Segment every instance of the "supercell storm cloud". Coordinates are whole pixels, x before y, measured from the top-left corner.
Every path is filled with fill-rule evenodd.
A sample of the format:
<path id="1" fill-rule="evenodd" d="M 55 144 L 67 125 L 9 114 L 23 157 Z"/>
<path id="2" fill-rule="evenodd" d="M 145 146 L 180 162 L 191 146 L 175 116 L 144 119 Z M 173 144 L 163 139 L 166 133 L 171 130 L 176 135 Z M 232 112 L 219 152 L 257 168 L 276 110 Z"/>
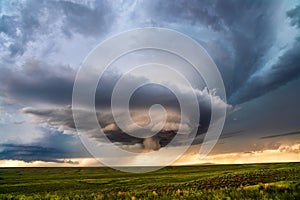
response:
<path id="1" fill-rule="evenodd" d="M 148 27 L 159 27 L 171 29 L 184 33 L 202 45 L 216 63 L 224 82 L 227 98 L 227 103 L 216 96 L 210 96 L 201 77 L 187 71 L 185 75 L 195 87 L 190 91 L 183 91 L 178 84 L 178 92 L 188 98 L 190 92 L 195 92 L 199 103 L 201 114 L 200 120 L 196 122 L 189 118 L 185 119 L 183 125 L 188 130 L 196 127 L 198 131 L 194 144 L 201 144 L 210 122 L 212 106 L 227 107 L 227 119 L 222 136 L 224 143 L 236 139 L 240 145 L 232 145 L 230 149 L 217 148 L 215 153 L 257 151 L 258 146 L 246 145 L 248 140 L 255 141 L 261 145 L 266 138 L 276 138 L 278 134 L 287 136 L 281 143 L 272 142 L 259 146 L 259 150 L 272 149 L 279 149 L 286 144 L 299 145 L 299 128 L 300 110 L 298 104 L 300 97 L 300 5 L 298 1 L 223 1 L 219 0 L 207 1 L 160 0 L 110 1 L 106 0 L 64 1 L 29 0 L 27 1 L 1 1 L 0 6 L 0 151 L 0 160 L 21 160 L 28 162 L 39 160 L 47 162 L 67 162 L 74 164 L 71 158 L 81 158 L 90 156 L 82 146 L 77 137 L 71 107 L 73 86 L 77 72 L 86 56 L 98 44 L 111 36 L 130 29 Z M 102 85 L 97 88 L 95 99 L 98 121 L 107 137 L 113 142 L 125 148 L 158 150 L 167 145 L 177 132 L 180 121 L 180 107 L 175 95 L 167 89 L 154 84 L 143 87 L 135 92 L 130 102 L 131 114 L 134 121 L 142 126 L 149 123 L 148 110 L 152 104 L 162 104 L 168 111 L 167 121 L 156 137 L 143 139 L 133 137 L 122 132 L 115 123 L 110 111 L 111 97 L 115 84 L 124 72 L 124 62 L 134 64 L 133 57 L 145 61 L 153 61 L 146 56 L 151 54 L 154 59 L 174 59 L 169 55 L 160 52 L 160 56 L 154 52 L 145 51 L 131 54 L 127 60 L 122 58 L 106 71 L 100 81 Z M 128 80 L 128 85 L 147 81 L 147 76 L 131 76 Z M 90 134 L 101 142 L 101 137 L 86 129 Z M 184 145 L 184 141 L 176 141 L 177 146 Z M 181 63 L 183 71 L 189 65 Z M 178 83 L 169 81 L 166 85 L 175 85 Z M 289 138 L 291 131 L 294 143 Z M 157 115 L 157 123 L 161 120 Z"/>

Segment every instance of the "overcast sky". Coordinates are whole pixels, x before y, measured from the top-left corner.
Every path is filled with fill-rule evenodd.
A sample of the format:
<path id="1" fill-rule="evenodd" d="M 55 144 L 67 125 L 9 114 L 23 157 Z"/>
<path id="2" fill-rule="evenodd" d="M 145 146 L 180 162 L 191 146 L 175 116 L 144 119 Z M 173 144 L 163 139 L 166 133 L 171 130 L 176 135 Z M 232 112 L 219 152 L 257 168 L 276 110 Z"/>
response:
<path id="1" fill-rule="evenodd" d="M 165 52 L 146 50 L 130 54 L 114 62 L 101 79 L 103 87 L 97 89 L 96 100 L 97 113 L 101 127 L 111 141 L 128 149 L 146 149 L 162 151 L 162 156 L 153 162 L 158 165 L 165 155 L 163 148 L 172 139 L 180 121 L 179 105 L 173 93 L 163 87 L 152 85 L 142 88 L 135 93 L 131 105 L 133 109 L 132 115 L 134 120 L 141 125 L 147 124 L 147 110 L 153 103 L 160 103 L 169 109 L 167 122 L 155 140 L 150 142 L 124 135 L 116 125 L 109 111 L 110 97 L 115 84 L 125 71 L 126 67 L 138 61 L 149 62 L 153 60 L 171 60 L 169 65 L 178 65 L 182 72 L 191 82 L 197 94 L 202 117 L 197 123 L 199 136 L 194 145 L 176 164 L 186 164 L 206 162 L 225 163 L 291 161 L 300 160 L 300 31 L 300 3 L 296 0 L 277 1 L 257 0 L 241 1 L 156 0 L 116 1 L 102 0 L 98 1 L 88 0 L 80 1 L 74 0 L 66 1 L 30 0 L 26 1 L 2 0 L 0 4 L 0 166 L 75 166 L 98 165 L 81 143 L 75 130 L 71 107 L 73 85 L 77 71 L 88 53 L 100 43 L 111 36 L 130 29 L 154 26 L 172 29 L 184 33 L 202 45 L 216 63 L 224 82 L 228 101 L 220 103 L 218 97 L 209 98 L 203 80 L 190 69 L 187 63 Z M 226 106 L 228 111 L 225 125 L 220 140 L 206 160 L 199 161 L 196 156 L 202 141 L 201 137 L 210 123 L 210 105 Z M 147 81 L 147 77 L 134 77 L 128 78 L 128 84 Z M 191 119 L 186 119 L 186 126 L 191 127 Z M 169 78 L 169 84 L 178 84 Z M 178 87 L 179 92 L 187 96 L 182 90 Z M 168 75 L 161 72 L 161 76 Z"/>

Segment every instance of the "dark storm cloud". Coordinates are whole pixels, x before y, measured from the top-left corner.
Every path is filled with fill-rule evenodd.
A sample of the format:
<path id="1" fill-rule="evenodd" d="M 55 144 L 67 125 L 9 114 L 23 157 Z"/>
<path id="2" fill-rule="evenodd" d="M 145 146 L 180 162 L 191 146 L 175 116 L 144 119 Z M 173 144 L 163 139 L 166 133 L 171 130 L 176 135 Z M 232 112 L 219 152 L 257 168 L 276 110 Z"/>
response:
<path id="1" fill-rule="evenodd" d="M 177 23 L 180 30 L 180 24 L 184 26 L 189 23 L 191 29 L 205 27 L 209 29 L 208 32 L 217 32 L 218 37 L 210 41 L 205 41 L 205 35 L 201 34 L 192 36 L 198 39 L 210 52 L 210 44 L 218 47 L 211 50 L 210 54 L 217 63 L 225 78 L 229 76 L 225 83 L 229 94 L 239 86 L 251 73 L 252 69 L 256 67 L 259 60 L 271 45 L 275 35 L 273 27 L 274 23 L 272 19 L 278 3 L 262 1 L 209 1 L 188 1 L 178 0 L 176 1 L 151 1 L 148 12 L 151 19 L 161 25 L 169 27 L 169 23 Z M 217 49 L 223 50 L 222 54 L 226 56 L 222 58 L 215 54 Z M 231 46 L 230 50 L 224 46 L 225 45 Z M 233 52 L 224 52 L 229 50 Z M 229 54 L 235 54 L 232 56 Z"/>
<path id="2" fill-rule="evenodd" d="M 50 162 L 65 163 L 78 164 L 71 161 L 62 160 L 65 159 L 77 158 L 86 157 L 90 157 L 89 153 L 85 149 L 82 145 L 78 138 L 76 138 L 72 135 L 67 135 L 60 132 L 54 131 L 50 131 L 45 129 L 45 137 L 40 139 L 32 144 L 10 144 L 8 143 L 4 144 L 0 144 L 0 159 L 3 160 L 11 159 L 16 160 L 21 160 L 26 162 L 41 161 Z"/>
<path id="3" fill-rule="evenodd" d="M 35 116 L 35 122 L 38 123 L 43 123 L 47 124 L 51 126 L 61 127 L 62 129 L 66 131 L 68 130 L 75 131 L 75 126 L 74 121 L 72 115 L 72 111 L 70 106 L 67 106 L 69 107 L 58 109 L 36 109 L 28 107 L 23 108 L 21 111 L 22 113 L 29 114 Z"/>
<path id="4" fill-rule="evenodd" d="M 110 22 L 114 17 L 108 2 L 104 1 L 97 1 L 93 6 L 65 1 L 63 1 L 29 0 L 31 1 L 19 2 L 8 2 L 8 4 L 12 4 L 16 9 L 13 14 L 3 14 L 0 19 L 0 33 L 3 33 L 7 35 L 12 43 L 9 46 L 10 56 L 22 55 L 26 49 L 28 42 L 36 40 L 42 35 L 46 36 L 53 32 L 53 28 L 58 29 L 56 34 L 61 34 L 67 37 L 72 37 L 73 34 L 78 33 L 87 36 L 93 36 L 98 37 L 108 32 Z"/>
<path id="5" fill-rule="evenodd" d="M 22 69 L 18 71 L 16 70 L 4 68 L 0 68 L 0 87 L 1 91 L 0 95 L 5 97 L 7 101 L 16 101 L 20 104 L 24 105 L 40 103 L 65 104 L 70 104 L 71 100 L 73 84 L 75 76 L 75 72 L 71 67 L 60 66 L 54 67 L 39 61 L 32 60 L 26 63 Z"/>
<path id="6" fill-rule="evenodd" d="M 23 145 L 11 144 L 0 144 L 1 149 L 3 148 L 0 155 L 0 159 L 3 160 L 11 159 L 14 160 L 22 160 L 26 162 L 38 161 L 53 162 L 64 162 L 62 161 L 57 160 L 58 158 L 62 158 L 61 156 L 65 154 L 57 149 L 53 148 L 47 148 L 40 146 Z"/>
<path id="7" fill-rule="evenodd" d="M 44 104 L 65 105 L 70 105 L 72 102 L 72 94 L 73 86 L 76 74 L 75 70 L 67 66 L 54 66 L 35 60 L 31 60 L 24 64 L 22 70 L 16 70 L 5 68 L 0 68 L 0 96 L 4 97 L 4 100 L 17 102 L 25 106 L 36 105 L 36 103 Z M 166 106 L 176 108 L 178 105 L 175 95 L 164 87 L 153 85 L 148 85 L 137 91 L 132 99 L 132 104 L 135 109 L 141 107 L 146 108 L 156 103 L 160 103 Z M 110 106 L 112 93 L 116 83 L 121 76 L 120 74 L 110 71 L 104 73 L 100 80 L 101 86 L 97 88 L 96 97 L 96 106 L 99 108 L 106 108 Z M 132 77 L 127 80 L 127 84 L 134 85 L 138 83 L 144 83 L 148 81 L 148 79 L 143 77 Z M 203 99 L 205 102 L 207 99 Z"/>
<path id="8" fill-rule="evenodd" d="M 291 18 L 291 24 L 297 26 L 299 29 L 300 27 L 300 5 L 297 6 L 297 7 L 287 12 L 287 16 Z"/>
<path id="9" fill-rule="evenodd" d="M 292 48 L 288 50 L 285 54 L 280 57 L 278 62 L 273 65 L 266 71 L 262 70 L 252 75 L 242 87 L 238 89 L 238 90 L 235 94 L 231 96 L 231 102 L 235 104 L 242 103 L 265 94 L 299 77 L 300 75 L 300 41 L 297 41 Z"/>
<path id="10" fill-rule="evenodd" d="M 40 124 L 45 124 L 50 126 L 58 130 L 63 131 L 68 134 L 76 132 L 74 121 L 72 115 L 72 111 L 70 106 L 66 106 L 68 107 L 54 109 L 50 109 L 30 108 L 31 107 L 24 108 L 20 111 L 23 113 L 32 115 L 35 123 Z M 106 137 L 112 142 L 117 143 L 123 145 L 133 145 L 138 144 L 142 145 L 144 140 L 141 138 L 134 137 L 122 131 L 115 122 L 113 117 L 110 112 L 97 112 L 98 122 L 102 128 L 103 133 L 104 132 L 105 136 L 97 130 L 91 129 L 91 127 L 84 127 L 80 129 L 91 137 L 96 138 L 100 141 L 105 142 L 102 137 Z M 165 146 L 176 136 L 179 125 L 181 117 L 179 112 L 168 113 L 167 121 L 162 129 L 156 135 L 157 141 L 159 141 L 161 147 Z M 147 118 L 148 116 L 148 110 L 136 110 L 130 114 L 134 122 L 142 126 L 146 126 L 149 122 Z M 89 116 L 91 116 L 91 112 L 87 111 L 80 112 L 80 118 L 85 119 L 88 125 Z M 202 124 L 198 129 L 198 134 L 204 133 L 207 129 L 207 124 Z M 187 138 L 182 138 L 183 140 L 174 141 L 174 145 L 181 145 L 185 143 Z M 189 123 L 182 123 L 183 128 L 185 127 L 188 129 L 190 125 Z M 201 143 L 203 138 L 195 140 L 194 144 Z M 129 132 L 132 134 L 139 130 L 132 130 L 131 131 L 129 127 Z M 127 125 L 130 127 L 130 124 Z"/>
<path id="11" fill-rule="evenodd" d="M 255 70 L 258 66 L 265 53 L 272 47 L 272 41 L 274 41 L 276 33 L 273 27 L 275 23 L 273 20 L 273 14 L 276 13 L 276 3 L 263 1 L 236 1 L 238 2 L 231 1 L 230 3 L 222 1 L 218 1 L 216 5 L 216 11 L 224 22 L 227 28 L 228 40 L 230 41 L 234 54 L 234 58 L 232 71 L 228 72 L 231 74 L 229 82 L 227 85 L 227 93 L 231 94 L 239 88 Z M 222 69 L 222 64 L 219 65 Z"/>
<path id="12" fill-rule="evenodd" d="M 22 70 L 16 70 L 5 68 L 0 68 L 0 96 L 4 97 L 4 100 L 17 102 L 24 106 L 37 105 L 35 103 L 61 105 L 70 105 L 72 102 L 72 94 L 73 86 L 76 74 L 75 70 L 67 66 L 55 66 L 47 64 L 41 61 L 31 60 L 24 64 Z M 164 88 L 154 85 L 150 85 L 136 93 L 132 103 L 136 107 L 148 107 L 155 102 L 164 104 L 166 106 L 176 107 L 178 105 L 176 100 L 174 94 Z M 100 80 L 102 86 L 97 88 L 96 97 L 96 104 L 98 108 L 105 108 L 110 107 L 112 92 L 116 83 L 121 76 L 120 74 L 111 71 L 104 73 Z M 142 77 L 132 77 L 128 80 L 128 84 L 134 85 L 140 82 L 145 82 L 149 79 Z"/>
<path id="13" fill-rule="evenodd" d="M 146 12 L 153 25 L 174 28 L 189 34 L 191 31 L 193 37 L 203 45 L 213 58 L 222 74 L 225 84 L 230 103 L 235 104 L 239 104 L 261 96 L 283 85 L 300 76 L 299 65 L 299 42 L 295 39 L 294 44 L 281 56 L 279 60 L 272 65 L 269 70 L 263 70 L 268 61 L 272 60 L 277 56 L 274 52 L 270 57 L 266 54 L 273 48 L 282 48 L 275 46 L 278 39 L 278 34 L 287 27 L 279 27 L 278 20 L 286 21 L 291 19 L 291 26 L 299 27 L 299 15 L 300 5 L 289 11 L 282 10 L 282 4 L 287 4 L 287 2 L 273 1 L 224 1 L 220 0 L 212 1 L 200 1 L 196 0 L 188 1 L 178 0 L 176 1 L 150 1 L 140 5 L 144 10 L 138 12 Z M 279 12 L 285 12 L 279 20 L 278 16 Z M 210 39 L 206 39 L 209 32 L 211 34 Z M 204 28 L 207 32 L 201 32 Z"/>
<path id="14" fill-rule="evenodd" d="M 50 65 L 41 61 L 31 60 L 26 62 L 20 70 L 16 70 L 7 68 L 0 68 L 0 95 L 8 102 L 17 102 L 23 106 L 27 106 L 39 104 L 66 105 L 70 105 L 72 102 L 72 94 L 73 86 L 76 74 L 75 70 L 68 66 Z M 110 99 L 114 85 L 120 76 L 119 74 L 113 73 L 105 73 L 101 80 L 102 87 L 99 87 L 96 94 L 96 103 L 98 107 L 108 107 L 110 104 Z M 131 82 L 135 82 L 134 76 Z"/>
<path id="15" fill-rule="evenodd" d="M 31 108 L 27 107 L 22 109 L 22 113 L 32 115 L 35 123 L 47 125 L 61 131 L 63 131 L 67 134 L 70 134 L 76 132 L 75 125 L 73 120 L 71 107 L 68 107 L 56 109 L 49 109 Z M 97 112 L 98 121 L 106 137 L 112 142 L 126 145 L 143 144 L 143 139 L 134 137 L 129 135 L 121 130 L 115 122 L 113 117 L 111 113 Z M 173 138 L 177 133 L 180 124 L 183 129 L 187 129 L 191 126 L 190 122 L 186 122 L 180 123 L 180 113 L 174 112 L 168 115 L 167 121 L 162 129 L 156 135 L 160 142 L 160 147 L 166 146 Z M 148 110 L 137 110 L 132 112 L 131 116 L 134 122 L 140 125 L 144 126 L 148 124 Z M 104 136 L 97 130 L 90 130 L 91 127 L 82 127 L 81 130 L 85 132 L 91 137 L 99 139 L 99 141 L 103 141 Z M 208 124 L 203 124 L 201 120 L 200 127 L 195 127 L 198 128 L 198 134 L 204 133 L 207 129 Z M 91 116 L 91 113 L 83 110 L 80 114 L 84 120 L 89 120 L 89 116 Z M 130 129 L 130 124 L 127 124 L 129 133 L 133 134 L 139 130 Z M 175 141 L 175 146 L 176 144 L 180 145 L 184 143 L 184 141 Z M 195 141 L 195 144 L 203 140 L 202 139 Z"/>
<path id="16" fill-rule="evenodd" d="M 274 47 L 274 43 L 278 38 L 278 33 L 282 30 L 275 28 L 277 23 L 275 14 L 280 7 L 277 2 L 255 1 L 245 1 L 238 3 L 231 3 L 220 1 L 217 10 L 223 17 L 224 21 L 228 26 L 232 35 L 232 43 L 234 48 L 235 54 L 234 70 L 232 72 L 232 82 L 226 87 L 229 94 L 229 102 L 233 104 L 239 104 L 263 95 L 287 83 L 300 76 L 300 68 L 299 41 L 295 40 L 293 45 L 270 67 L 266 69 L 267 62 L 276 59 L 276 54 L 266 57 L 267 52 Z M 288 16 L 292 21 L 292 25 L 295 24 L 295 20 L 299 18 L 295 13 L 295 9 L 288 12 L 285 20 L 288 20 Z"/>
<path id="17" fill-rule="evenodd" d="M 67 66 L 52 66 L 36 60 L 31 60 L 24 64 L 22 70 L 16 70 L 5 68 L 0 68 L 0 88 L 2 97 L 9 102 L 18 102 L 22 107 L 35 106 L 38 104 L 44 105 L 43 104 L 66 106 L 72 104 L 72 96 L 73 84 L 75 79 L 76 71 Z M 130 102 L 132 107 L 136 109 L 140 108 L 145 109 L 156 103 L 162 104 L 163 106 L 177 110 L 179 109 L 179 105 L 176 96 L 165 87 L 154 84 L 149 84 L 137 90 L 133 95 Z M 104 73 L 100 80 L 101 86 L 97 88 L 96 99 L 95 99 L 97 108 L 110 108 L 112 92 L 121 75 L 111 71 L 109 71 Z M 227 106 L 220 99 L 216 98 L 211 99 L 206 90 L 201 91 L 195 90 L 202 110 L 203 116 L 210 114 L 210 110 L 211 102 L 219 106 Z M 127 84 L 134 85 L 138 83 L 145 83 L 149 80 L 144 77 L 138 77 L 132 76 L 127 80 Z M 179 94 L 187 97 L 188 94 L 181 92 L 179 87 L 177 89 Z M 39 115 L 39 113 L 34 114 Z"/>
<path id="18" fill-rule="evenodd" d="M 16 70 L 4 68 L 0 68 L 0 87 L 2 99 L 8 102 L 17 102 L 21 108 L 22 113 L 29 114 L 34 117 L 34 123 L 48 125 L 66 133 L 75 132 L 75 127 L 71 109 L 73 84 L 75 77 L 75 72 L 72 68 L 64 66 L 52 66 L 32 59 L 30 62 L 25 63 L 21 70 Z M 166 124 L 159 137 L 161 140 L 161 146 L 165 146 L 174 136 L 174 131 L 178 130 L 180 119 L 179 105 L 175 95 L 166 88 L 155 85 L 147 85 L 134 93 L 131 100 L 131 106 L 133 118 L 143 125 L 147 124 L 148 109 L 154 104 L 158 103 L 173 111 L 173 113 Z M 132 137 L 120 131 L 115 123 L 111 113 L 106 112 L 110 106 L 111 100 L 111 95 L 115 84 L 120 76 L 119 74 L 112 72 L 106 72 L 100 80 L 101 86 L 97 89 L 96 98 L 96 103 L 97 109 L 101 109 L 97 113 L 99 119 L 99 123 L 106 135 L 111 141 L 129 145 L 131 144 L 142 143 L 141 139 Z M 210 122 L 210 107 L 212 103 L 218 106 L 228 106 L 224 102 L 217 98 L 210 98 L 209 94 L 205 91 L 198 91 L 197 96 L 199 101 L 201 113 L 199 134 L 206 131 Z M 134 85 L 140 82 L 144 82 L 149 81 L 143 77 L 129 77 L 128 84 Z M 89 119 L 90 113 L 82 111 L 84 118 Z M 190 93 L 182 93 L 177 89 L 180 95 L 187 97 Z M 185 126 L 190 126 L 195 122 L 189 122 Z M 105 112 L 101 112 L 103 108 Z"/>
<path id="19" fill-rule="evenodd" d="M 138 1 L 134 10 L 123 10 L 128 13 L 134 28 L 146 25 L 153 25 L 162 27 L 173 28 L 191 35 L 203 45 L 214 59 L 222 74 L 229 100 L 233 104 L 239 104 L 260 96 L 285 84 L 299 76 L 299 57 L 297 53 L 299 49 L 299 42 L 295 42 L 268 70 L 264 70 L 266 63 L 274 58 L 266 55 L 274 47 L 274 43 L 278 38 L 278 34 L 282 29 L 278 25 L 277 13 L 285 12 L 282 21 L 291 20 L 291 26 L 299 27 L 299 6 L 287 11 L 280 10 L 286 2 L 276 1 L 200 1 L 196 0 L 188 1 L 179 0 L 173 1 L 155 1 Z M 19 9 L 19 14 L 3 14 L 0 21 L 0 31 L 6 34 L 11 40 L 9 48 L 12 55 L 23 54 L 29 41 L 36 39 L 41 35 L 48 35 L 53 24 L 64 36 L 70 37 L 77 33 L 87 36 L 94 36 L 98 37 L 109 30 L 114 22 L 121 15 L 116 8 L 109 1 L 99 1 L 89 4 L 82 4 L 65 1 L 26 1 L 28 2 L 15 4 Z M 124 3 L 120 8 L 126 7 Z M 208 35 L 212 36 L 208 39 Z"/>

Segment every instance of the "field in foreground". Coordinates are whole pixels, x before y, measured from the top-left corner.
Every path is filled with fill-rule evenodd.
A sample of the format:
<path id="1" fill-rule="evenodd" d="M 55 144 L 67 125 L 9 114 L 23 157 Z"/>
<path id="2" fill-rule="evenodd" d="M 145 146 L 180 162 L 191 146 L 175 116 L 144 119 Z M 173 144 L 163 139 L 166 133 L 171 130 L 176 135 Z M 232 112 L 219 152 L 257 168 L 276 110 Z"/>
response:
<path id="1" fill-rule="evenodd" d="M 217 165 L 197 166 L 175 167 L 167 167 L 154 172 L 138 174 L 126 173 L 107 168 L 0 168 L 0 199 L 300 199 L 300 163 L 282 163 L 280 164 L 260 164 L 238 165 Z"/>

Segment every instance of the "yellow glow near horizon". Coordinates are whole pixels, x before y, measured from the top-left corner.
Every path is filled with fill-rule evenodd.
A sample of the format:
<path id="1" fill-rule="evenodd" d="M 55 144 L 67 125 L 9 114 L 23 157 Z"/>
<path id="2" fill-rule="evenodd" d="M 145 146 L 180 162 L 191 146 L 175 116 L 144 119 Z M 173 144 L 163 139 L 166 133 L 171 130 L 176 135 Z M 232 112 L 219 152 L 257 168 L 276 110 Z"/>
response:
<path id="1" fill-rule="evenodd" d="M 212 155 L 207 156 L 204 160 L 199 160 L 197 153 L 188 153 L 183 156 L 172 165 L 198 165 L 210 163 L 213 164 L 234 164 L 257 163 L 263 163 L 286 162 L 300 162 L 300 144 L 295 144 L 297 145 L 289 146 L 290 151 L 283 151 L 279 149 L 275 150 L 271 150 L 257 151 L 249 153 L 228 153 Z M 36 161 L 30 162 L 26 162 L 19 160 L 0 160 L 0 167 L 87 167 L 104 166 L 95 159 L 93 158 L 75 158 L 69 159 L 60 159 L 61 163 L 53 162 Z M 159 159 L 156 161 L 159 166 Z"/>

